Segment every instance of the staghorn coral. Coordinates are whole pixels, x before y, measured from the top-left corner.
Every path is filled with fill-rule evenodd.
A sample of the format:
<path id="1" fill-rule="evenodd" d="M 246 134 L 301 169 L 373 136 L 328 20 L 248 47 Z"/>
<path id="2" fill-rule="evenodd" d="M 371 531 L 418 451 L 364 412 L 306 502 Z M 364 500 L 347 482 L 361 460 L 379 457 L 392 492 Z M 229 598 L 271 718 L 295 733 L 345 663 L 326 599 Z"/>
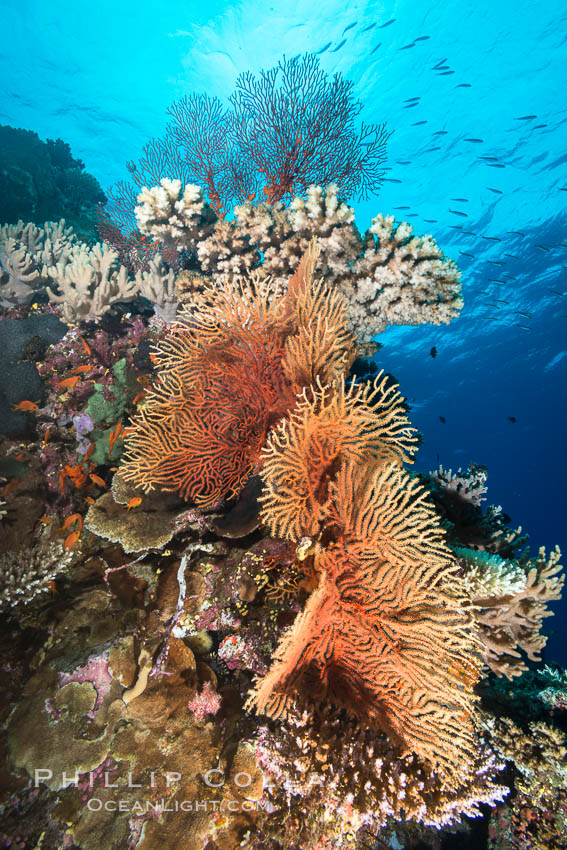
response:
<path id="1" fill-rule="evenodd" d="M 247 703 L 274 717 L 287 716 L 298 692 L 342 706 L 365 723 L 384 730 L 392 740 L 431 765 L 446 782 L 465 781 L 475 752 L 473 687 L 477 680 L 480 662 L 477 657 L 471 617 L 448 549 L 424 490 L 396 463 L 356 465 L 350 459 L 342 465 L 331 482 L 326 534 L 331 540 L 315 546 L 314 567 L 318 583 L 302 612 L 280 642 L 270 672 L 258 682 Z"/>
<path id="2" fill-rule="evenodd" d="M 363 463 L 372 458 L 377 461 L 409 461 L 417 446 L 414 429 L 409 424 L 396 386 L 388 385 L 388 379 L 380 373 L 373 384 L 352 385 L 346 390 L 343 380 L 338 385 L 305 389 L 292 413 L 270 435 L 263 453 L 262 475 L 266 490 L 260 498 L 263 519 L 273 536 L 288 539 L 296 543 L 304 536 L 316 537 L 324 527 L 332 510 L 331 482 L 344 462 Z"/>
<path id="3" fill-rule="evenodd" d="M 390 325 L 447 324 L 458 315 L 463 305 L 460 284 L 460 272 L 452 260 L 445 258 L 432 236 L 416 237 L 410 224 L 403 222 L 396 226 L 394 217 L 379 215 L 374 218 L 365 236 L 363 255 L 353 263 L 353 281 L 349 287 L 349 281 L 342 285 L 351 305 L 354 321 L 366 342 Z"/>
<path id="4" fill-rule="evenodd" d="M 48 280 L 48 268 L 57 263 L 66 264 L 77 241 L 70 228 L 65 226 L 65 222 L 62 218 L 59 222 L 45 222 L 43 229 L 31 223 L 25 224 L 20 220 L 14 225 L 3 225 L 0 229 L 0 306 L 12 306 L 18 304 L 27 304 Z"/>
<path id="5" fill-rule="evenodd" d="M 540 633 L 543 619 L 554 614 L 546 608 L 548 602 L 560 599 L 565 577 L 558 574 L 562 568 L 559 562 L 561 554 L 557 547 L 547 559 L 542 546 L 536 559 L 521 559 L 520 566 L 525 576 L 524 586 L 517 589 L 507 588 L 508 592 L 496 595 L 474 596 L 475 618 L 483 648 L 483 657 L 488 666 L 498 675 L 511 679 L 528 669 L 519 649 L 532 661 L 541 661 L 540 654 L 548 639 Z"/>
<path id="6" fill-rule="evenodd" d="M 146 491 L 156 488 L 180 492 L 182 496 L 208 506 L 229 495 L 236 495 L 260 462 L 260 453 L 270 428 L 293 407 L 296 394 L 319 373 L 326 380 L 344 372 L 353 360 L 352 339 L 345 326 L 345 310 L 337 296 L 311 282 L 317 251 L 314 244 L 296 274 L 287 296 L 282 298 L 278 286 L 257 276 L 236 282 L 225 281 L 223 287 L 207 287 L 195 296 L 191 310 L 186 304 L 170 334 L 160 344 L 156 356 L 161 381 L 150 393 L 126 440 L 126 457 L 122 472 L 126 480 L 135 481 Z M 308 327 L 313 329 L 313 339 L 308 339 Z"/>
<path id="7" fill-rule="evenodd" d="M 60 291 L 56 292 L 50 287 L 46 287 L 51 301 L 62 304 L 63 315 L 66 321 L 72 324 L 85 320 L 100 318 L 114 303 L 133 300 L 137 294 L 136 283 L 129 280 L 126 268 L 118 265 L 118 254 L 107 246 L 98 243 L 91 250 L 84 245 L 76 246 L 65 264 L 60 262 L 48 269 L 49 276 Z"/>

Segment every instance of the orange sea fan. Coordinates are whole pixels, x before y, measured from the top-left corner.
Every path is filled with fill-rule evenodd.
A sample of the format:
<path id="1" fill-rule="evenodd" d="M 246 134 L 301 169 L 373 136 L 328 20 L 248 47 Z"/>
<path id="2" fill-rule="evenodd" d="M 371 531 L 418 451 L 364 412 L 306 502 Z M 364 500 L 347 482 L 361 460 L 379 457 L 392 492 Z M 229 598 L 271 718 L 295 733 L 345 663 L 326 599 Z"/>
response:
<path id="1" fill-rule="evenodd" d="M 206 506 L 239 492 L 249 474 L 257 468 L 268 430 L 292 409 L 298 391 L 320 373 L 326 381 L 332 375 L 344 374 L 351 362 L 352 338 L 346 327 L 347 314 L 339 299 L 311 282 L 317 251 L 312 244 L 294 277 L 287 294 L 269 280 L 258 275 L 205 288 L 181 313 L 170 333 L 161 341 L 154 355 L 159 377 L 136 418 L 125 442 L 125 458 L 121 469 L 124 478 L 148 491 L 157 487 L 165 491 L 177 491 L 184 497 Z M 311 345 L 305 343 L 314 314 L 316 334 Z"/>
<path id="2" fill-rule="evenodd" d="M 126 458 L 122 467 L 123 477 L 138 484 L 146 491 L 158 488 L 167 491 L 178 491 L 183 497 L 204 505 L 212 504 L 225 496 L 237 493 L 256 465 L 269 428 L 285 414 L 294 401 L 294 395 L 282 369 L 283 345 L 281 340 L 241 327 L 238 332 L 225 329 L 223 345 L 202 344 L 199 330 L 188 330 L 167 342 L 171 358 L 160 374 L 160 381 L 148 396 L 147 404 L 134 421 L 134 431 L 126 441 Z"/>
<path id="3" fill-rule="evenodd" d="M 400 463 L 410 461 L 417 446 L 415 431 L 407 419 L 397 387 L 389 384 L 387 376 L 380 373 L 372 384 L 352 384 L 347 390 L 343 380 L 334 385 L 323 387 L 318 380 L 315 388 L 305 389 L 293 412 L 272 431 L 262 454 L 263 463 L 262 474 L 265 490 L 261 498 L 263 519 L 273 536 L 297 542 L 304 536 L 317 537 L 328 517 L 331 503 L 330 484 L 344 461 L 363 463 L 372 458 L 376 461 L 396 460 Z"/>
<path id="4" fill-rule="evenodd" d="M 290 279 L 286 295 L 281 304 L 292 324 L 293 331 L 286 340 L 284 369 L 296 392 L 319 381 L 325 385 L 339 379 L 347 374 L 356 356 L 355 334 L 349 329 L 350 316 L 347 299 L 336 290 L 331 290 L 323 279 L 314 282 L 314 275 L 320 252 L 316 238 L 312 239 L 295 272 Z"/>
<path id="5" fill-rule="evenodd" d="M 274 717 L 287 715 L 296 697 L 306 694 L 310 700 L 329 701 L 343 707 L 367 724 L 382 729 L 396 742 L 431 764 L 445 780 L 464 779 L 475 752 L 473 689 L 480 665 L 472 630 L 472 618 L 461 595 L 456 570 L 434 512 L 422 487 L 397 463 L 355 465 L 350 460 L 342 464 L 329 488 L 328 527 L 333 533 L 328 545 L 319 545 L 314 559 L 320 582 L 305 607 L 279 645 L 271 671 L 259 681 L 247 704 Z"/>

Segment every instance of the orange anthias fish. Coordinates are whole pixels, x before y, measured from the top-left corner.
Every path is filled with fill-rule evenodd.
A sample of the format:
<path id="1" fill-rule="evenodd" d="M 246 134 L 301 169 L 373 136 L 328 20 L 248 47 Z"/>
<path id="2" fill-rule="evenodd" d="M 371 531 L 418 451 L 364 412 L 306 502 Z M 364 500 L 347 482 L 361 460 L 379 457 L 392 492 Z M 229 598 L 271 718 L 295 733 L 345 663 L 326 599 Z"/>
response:
<path id="1" fill-rule="evenodd" d="M 119 423 L 113 431 L 109 435 L 109 452 L 111 453 L 113 449 L 114 445 L 116 441 L 119 437 L 122 431 L 122 423 Z"/>
<path id="2" fill-rule="evenodd" d="M 4 486 L 3 491 L 3 495 L 6 496 L 13 490 L 17 488 L 20 484 L 20 480 L 18 479 L 14 479 Z"/>
<path id="3" fill-rule="evenodd" d="M 144 391 L 139 391 L 134 397 L 132 401 L 133 404 L 136 405 L 145 398 L 146 394 Z"/>
<path id="4" fill-rule="evenodd" d="M 25 400 L 12 405 L 13 410 L 22 411 L 33 411 L 38 410 L 38 405 L 31 401 Z"/>
<path id="5" fill-rule="evenodd" d="M 80 365 L 72 369 L 72 373 L 77 374 L 85 373 L 89 371 L 93 368 L 91 365 L 87 364 L 83 365 Z"/>
<path id="6" fill-rule="evenodd" d="M 127 510 L 131 510 L 131 509 L 140 505 L 142 501 L 142 497 L 137 496 L 139 497 L 134 497 L 129 500 L 127 504 Z"/>
<path id="7" fill-rule="evenodd" d="M 85 470 L 79 465 L 72 467 L 67 464 L 59 474 L 59 486 L 63 494 L 65 491 L 64 487 L 65 485 L 65 478 L 70 478 L 74 484 L 76 488 L 82 488 L 87 482 L 87 475 Z"/>
<path id="8" fill-rule="evenodd" d="M 73 524 L 77 524 L 79 532 L 82 532 L 83 520 L 81 515 L 77 513 L 73 513 L 66 518 L 61 528 L 61 531 L 66 530 L 69 526 Z"/>
<path id="9" fill-rule="evenodd" d="M 80 531 L 76 530 L 69 535 L 65 540 L 63 545 L 65 549 L 71 549 L 76 543 L 80 536 Z"/>
<path id="10" fill-rule="evenodd" d="M 89 476 L 91 480 L 92 481 L 99 486 L 105 489 L 107 488 L 107 486 L 105 482 L 101 477 L 96 474 L 90 474 Z"/>
<path id="11" fill-rule="evenodd" d="M 96 447 L 94 442 L 92 442 L 87 449 L 83 458 L 83 462 L 88 461 L 94 452 L 95 448 Z"/>
<path id="12" fill-rule="evenodd" d="M 70 389 L 74 388 L 81 378 L 77 375 L 72 377 L 67 378 L 62 381 L 56 383 L 56 387 L 63 389 Z"/>
<path id="13" fill-rule="evenodd" d="M 87 355 L 91 355 L 92 351 L 88 343 L 81 337 L 79 337 L 79 339 L 82 345 L 84 350 Z"/>

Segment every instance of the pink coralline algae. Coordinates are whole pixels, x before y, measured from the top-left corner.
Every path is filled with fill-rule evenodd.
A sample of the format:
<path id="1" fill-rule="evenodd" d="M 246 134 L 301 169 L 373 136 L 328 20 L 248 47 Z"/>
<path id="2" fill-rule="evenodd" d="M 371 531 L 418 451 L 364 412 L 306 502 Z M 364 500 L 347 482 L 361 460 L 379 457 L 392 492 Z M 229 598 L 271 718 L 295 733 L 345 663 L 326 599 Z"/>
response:
<path id="1" fill-rule="evenodd" d="M 202 690 L 195 695 L 188 703 L 188 709 L 192 712 L 194 717 L 197 721 L 201 721 L 208 715 L 215 715 L 219 710 L 221 703 L 221 696 L 214 691 L 210 682 L 206 682 L 203 686 Z"/>
<path id="2" fill-rule="evenodd" d="M 88 716 L 92 718 L 100 706 L 104 697 L 109 691 L 112 679 L 111 675 L 108 668 L 108 652 L 103 654 L 90 657 L 85 665 L 77 668 L 71 673 L 59 673 L 59 685 L 63 686 L 73 682 L 81 683 L 86 682 L 90 682 L 95 688 L 97 692 L 97 699 L 95 705 Z"/>

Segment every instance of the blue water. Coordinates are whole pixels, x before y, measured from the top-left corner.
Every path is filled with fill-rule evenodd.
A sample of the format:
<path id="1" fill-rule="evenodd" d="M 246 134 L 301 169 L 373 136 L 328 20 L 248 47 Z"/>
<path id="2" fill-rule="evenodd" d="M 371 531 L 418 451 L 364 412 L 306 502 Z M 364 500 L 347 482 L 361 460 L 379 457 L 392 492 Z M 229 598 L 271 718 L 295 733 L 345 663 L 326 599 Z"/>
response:
<path id="1" fill-rule="evenodd" d="M 444 251 L 462 267 L 465 303 L 462 317 L 446 328 L 393 328 L 382 334 L 379 364 L 396 375 L 412 405 L 412 419 L 426 439 L 417 464 L 422 468 L 467 466 L 471 460 L 488 466 L 489 501 L 500 505 L 531 537 L 533 547 L 558 545 L 567 553 L 566 509 L 567 359 L 567 65 L 565 5 L 558 2 L 427 2 L 423 0 L 377 3 L 300 0 L 190 3 L 177 0 L 80 3 L 21 0 L 0 3 L 3 22 L 0 49 L 0 122 L 35 130 L 43 138 L 61 136 L 104 187 L 127 176 L 124 161 L 137 158 L 149 137 L 163 133 L 166 107 L 178 96 L 198 90 L 226 98 L 240 72 L 272 67 L 281 56 L 325 49 L 320 55 L 322 68 L 354 80 L 366 122 L 386 122 L 394 132 L 390 140 L 387 179 L 378 198 L 354 205 L 361 231 L 379 211 L 410 220 L 419 234 L 432 233 Z M 567 602 L 557 605 L 546 659 L 567 662 Z M 439 351 L 436 360 L 427 354 L 434 344 Z"/>

